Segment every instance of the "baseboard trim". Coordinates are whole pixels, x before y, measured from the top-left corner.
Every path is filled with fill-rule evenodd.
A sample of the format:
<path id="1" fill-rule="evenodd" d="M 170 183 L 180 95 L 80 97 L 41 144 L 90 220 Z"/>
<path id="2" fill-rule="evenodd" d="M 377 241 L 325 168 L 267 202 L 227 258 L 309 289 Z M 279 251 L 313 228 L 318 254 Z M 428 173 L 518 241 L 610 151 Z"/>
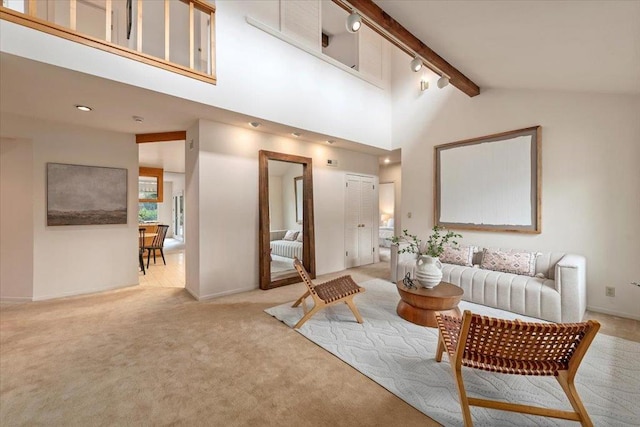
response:
<path id="1" fill-rule="evenodd" d="M 600 313 L 611 315 L 618 317 L 628 318 L 631 319 L 636 320 L 640 320 L 640 315 L 628 313 L 624 313 L 605 308 L 593 306 L 587 306 L 587 310 L 595 312 Z"/>
<path id="2" fill-rule="evenodd" d="M 31 297 L 0 297 L 0 303 L 18 303 L 31 302 L 33 301 Z"/>
<path id="3" fill-rule="evenodd" d="M 192 296 L 195 300 L 199 301 L 199 297 L 191 290 L 187 287 L 185 285 L 185 288 L 184 288 L 190 296 Z"/>
<path id="4" fill-rule="evenodd" d="M 119 285 L 102 288 L 85 289 L 76 291 L 69 292 L 65 292 L 60 294 L 54 295 L 48 295 L 36 297 L 33 298 L 32 301 L 44 301 L 54 299 L 94 294 L 135 286 L 139 286 L 139 283 L 132 283 L 134 284 Z"/>
<path id="5" fill-rule="evenodd" d="M 202 301 L 229 295 L 240 293 L 256 290 L 257 288 L 252 287 L 250 288 L 243 288 L 225 291 L 209 294 L 196 298 L 200 301 Z"/>

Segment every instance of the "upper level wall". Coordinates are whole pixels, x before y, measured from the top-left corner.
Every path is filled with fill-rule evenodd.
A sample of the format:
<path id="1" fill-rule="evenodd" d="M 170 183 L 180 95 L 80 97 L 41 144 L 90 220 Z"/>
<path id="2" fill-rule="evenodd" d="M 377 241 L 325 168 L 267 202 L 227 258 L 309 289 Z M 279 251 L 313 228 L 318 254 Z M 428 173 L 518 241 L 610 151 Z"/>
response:
<path id="1" fill-rule="evenodd" d="M 382 148 L 389 148 L 391 137 L 391 109 L 389 93 L 371 84 L 262 31 L 246 22 L 246 16 L 250 15 L 270 25 L 274 16 L 278 16 L 278 1 L 230 1 L 218 2 L 216 16 L 217 86 L 206 83 L 5 21 L 0 21 L 0 50 L 4 52 L 206 104 L 299 128 Z"/>

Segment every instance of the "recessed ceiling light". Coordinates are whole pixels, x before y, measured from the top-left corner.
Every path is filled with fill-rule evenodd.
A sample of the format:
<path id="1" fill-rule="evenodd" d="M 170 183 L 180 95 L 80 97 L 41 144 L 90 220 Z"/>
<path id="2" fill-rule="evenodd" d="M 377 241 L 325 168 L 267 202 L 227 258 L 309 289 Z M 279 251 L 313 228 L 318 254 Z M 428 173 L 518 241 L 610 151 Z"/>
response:
<path id="1" fill-rule="evenodd" d="M 75 107 L 79 110 L 84 112 L 88 112 L 92 111 L 92 108 L 84 105 L 75 105 Z"/>
<path id="2" fill-rule="evenodd" d="M 296 137 L 300 137 L 301 135 L 301 133 L 299 132 L 292 132 L 291 134 Z"/>
<path id="3" fill-rule="evenodd" d="M 335 143 L 335 140 L 328 140 L 327 142 L 328 144 L 332 144 Z"/>
<path id="4" fill-rule="evenodd" d="M 142 123 L 144 120 L 144 118 L 139 116 L 132 116 L 132 118 L 135 122 Z"/>
<path id="5" fill-rule="evenodd" d="M 384 163 L 386 164 L 390 163 L 390 159 L 389 158 L 385 158 Z"/>
<path id="6" fill-rule="evenodd" d="M 261 123 L 253 121 L 249 123 L 252 127 L 256 128 L 260 126 L 261 124 Z"/>

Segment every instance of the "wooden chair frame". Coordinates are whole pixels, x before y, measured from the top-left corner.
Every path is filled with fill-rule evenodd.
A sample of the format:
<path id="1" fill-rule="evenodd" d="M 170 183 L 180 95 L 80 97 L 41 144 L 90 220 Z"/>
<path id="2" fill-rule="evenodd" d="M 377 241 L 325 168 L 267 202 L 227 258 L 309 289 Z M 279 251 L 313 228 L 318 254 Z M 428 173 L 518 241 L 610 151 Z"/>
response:
<path id="1" fill-rule="evenodd" d="M 581 361 L 598 331 L 600 327 L 599 322 L 591 320 L 587 322 L 558 324 L 548 323 L 528 323 L 517 320 L 512 321 L 482 316 L 466 310 L 461 319 L 437 313 L 436 317 L 440 333 L 436 353 L 436 361 L 441 362 L 443 351 L 447 351 L 458 391 L 465 427 L 473 426 L 470 406 L 475 406 L 556 418 L 578 421 L 584 426 L 593 425 L 574 385 L 574 379 Z M 467 397 L 462 376 L 462 366 L 495 372 L 513 374 L 554 376 L 567 396 L 575 412 L 477 398 Z"/>
<path id="2" fill-rule="evenodd" d="M 329 306 L 342 302 L 346 303 L 354 315 L 358 323 L 363 323 L 363 320 L 352 298 L 359 293 L 365 292 L 365 289 L 357 285 L 350 276 L 344 276 L 319 284 L 314 284 L 300 260 L 296 257 L 293 264 L 308 289 L 291 307 L 296 307 L 302 303 L 304 315 L 295 325 L 294 329 L 300 328 L 303 324 L 319 311 Z M 306 304 L 306 298 L 310 296 L 313 298 L 314 306 L 309 310 Z"/>
<path id="3" fill-rule="evenodd" d="M 143 258 L 145 249 L 144 250 L 145 238 L 145 232 L 146 232 L 145 228 L 139 228 L 139 262 L 140 268 L 145 276 L 146 274 L 145 267 Z"/>

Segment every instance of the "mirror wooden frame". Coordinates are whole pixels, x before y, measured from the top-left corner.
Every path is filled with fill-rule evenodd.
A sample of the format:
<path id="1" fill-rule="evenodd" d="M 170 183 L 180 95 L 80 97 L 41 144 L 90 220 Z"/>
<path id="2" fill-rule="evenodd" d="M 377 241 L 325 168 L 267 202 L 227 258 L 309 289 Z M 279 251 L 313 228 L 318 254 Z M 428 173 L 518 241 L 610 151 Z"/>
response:
<path id="1" fill-rule="evenodd" d="M 157 189 L 157 197 L 153 199 L 139 198 L 139 203 L 159 203 L 163 202 L 163 168 L 139 167 L 139 177 L 150 177 L 156 179 Z"/>
<path id="2" fill-rule="evenodd" d="M 312 162 L 311 158 L 269 151 L 259 150 L 259 262 L 260 288 L 264 290 L 300 282 L 301 278 L 297 275 L 273 281 L 271 280 L 269 194 L 269 180 L 268 161 L 273 160 L 299 164 L 303 165 L 303 219 L 302 223 L 303 241 L 303 256 L 302 263 L 313 279 L 316 275 L 315 254 L 314 224 Z"/>

